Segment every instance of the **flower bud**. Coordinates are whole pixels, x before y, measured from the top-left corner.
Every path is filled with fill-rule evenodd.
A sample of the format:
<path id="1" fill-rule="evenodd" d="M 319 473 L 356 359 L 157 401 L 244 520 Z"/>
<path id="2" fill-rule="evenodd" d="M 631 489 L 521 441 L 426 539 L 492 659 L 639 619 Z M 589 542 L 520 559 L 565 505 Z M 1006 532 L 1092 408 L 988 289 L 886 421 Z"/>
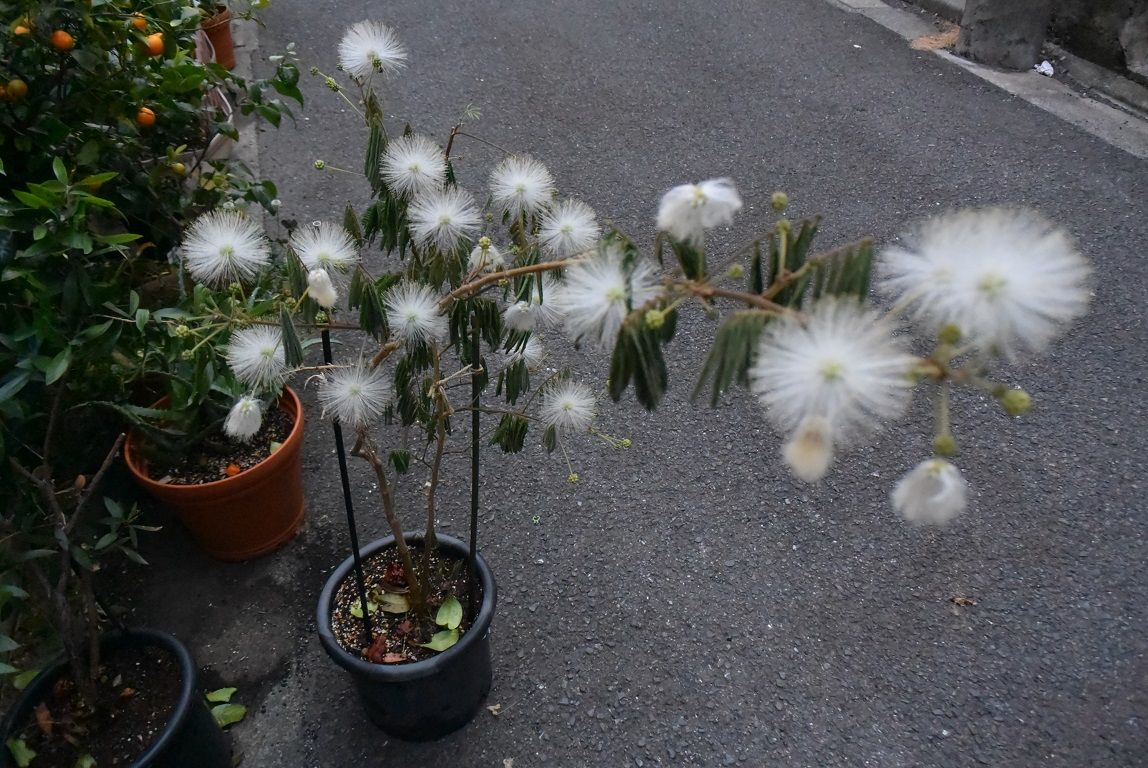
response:
<path id="1" fill-rule="evenodd" d="M 778 234 L 788 234 L 791 230 L 792 226 L 790 221 L 786 219 L 782 219 L 777 222 L 776 227 Z"/>
<path id="2" fill-rule="evenodd" d="M 938 339 L 939 343 L 947 345 L 955 345 L 960 341 L 962 334 L 960 328 L 953 324 L 946 324 L 938 331 Z"/>
<path id="3" fill-rule="evenodd" d="M 957 451 L 957 443 L 951 434 L 946 433 L 937 436 L 934 440 L 933 446 L 935 454 L 942 457 L 952 457 Z"/>
<path id="4" fill-rule="evenodd" d="M 579 477 L 577 473 L 572 472 L 568 476 L 568 482 L 573 484 L 579 482 Z"/>
<path id="5" fill-rule="evenodd" d="M 482 236 L 478 241 L 478 247 L 484 251 L 489 250 L 492 244 L 491 239 L 487 236 Z"/>
<path id="6" fill-rule="evenodd" d="M 340 86 L 338 82 L 330 77 L 326 77 L 324 83 L 331 91 L 336 92 L 340 91 Z"/>
<path id="7" fill-rule="evenodd" d="M 308 293 L 322 308 L 329 309 L 335 305 L 338 295 L 327 271 L 321 268 L 317 268 L 309 271 L 308 276 Z"/>
<path id="8" fill-rule="evenodd" d="M 309 71 L 312 76 L 318 76 L 320 72 L 319 68 L 316 66 L 311 66 Z"/>
<path id="9" fill-rule="evenodd" d="M 622 448 L 627 448 L 631 447 L 632 443 L 631 438 L 622 438 L 620 444 Z"/>
<path id="10" fill-rule="evenodd" d="M 732 264 L 727 271 L 729 278 L 736 280 L 741 279 L 744 275 L 744 267 L 740 264 Z"/>
<path id="11" fill-rule="evenodd" d="M 180 324 L 174 328 L 174 335 L 179 338 L 186 338 L 190 334 L 190 330 L 188 326 L 184 324 Z"/>
<path id="12" fill-rule="evenodd" d="M 773 210 L 779 213 L 783 212 L 788 207 L 789 201 L 787 194 L 781 191 L 777 191 L 772 194 L 770 203 Z"/>
<path id="13" fill-rule="evenodd" d="M 194 353 L 190 350 L 183 350 L 180 355 L 182 360 L 189 361 L 193 359 Z"/>
<path id="14" fill-rule="evenodd" d="M 645 312 L 645 324 L 648 329 L 655 330 L 660 328 L 665 324 L 666 313 L 664 310 L 652 309 Z"/>
<path id="15" fill-rule="evenodd" d="M 1006 412 L 1012 416 L 1020 416 L 1026 412 L 1031 408 L 1032 402 L 1030 395 L 1022 389 L 1010 389 L 998 396 L 998 401 Z"/>
<path id="16" fill-rule="evenodd" d="M 325 161 L 321 160 L 315 160 L 313 165 L 316 170 L 323 170 L 325 167 Z"/>

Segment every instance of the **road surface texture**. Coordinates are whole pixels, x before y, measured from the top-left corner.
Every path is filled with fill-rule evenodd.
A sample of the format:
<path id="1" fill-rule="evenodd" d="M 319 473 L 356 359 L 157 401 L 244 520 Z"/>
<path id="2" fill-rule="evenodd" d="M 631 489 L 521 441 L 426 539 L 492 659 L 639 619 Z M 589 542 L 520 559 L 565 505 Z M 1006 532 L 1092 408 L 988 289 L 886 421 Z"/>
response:
<path id="1" fill-rule="evenodd" d="M 364 718 L 345 674 L 325 658 L 314 631 L 314 605 L 326 574 L 348 553 L 331 431 L 311 410 L 305 459 L 309 522 L 298 539 L 276 554 L 245 565 L 216 564 L 199 555 L 175 520 L 150 541 L 133 618 L 175 631 L 188 641 L 214 683 L 236 685 L 251 714 L 232 731 L 245 768 L 656 766 L 1134 766 L 1148 762 L 1148 618 L 1144 294 L 1148 248 L 1148 164 L 1047 114 L 856 14 L 813 0 L 470 2 L 276 0 L 259 35 L 263 57 L 295 42 L 302 64 L 334 73 L 343 29 L 367 17 L 394 25 L 410 50 L 410 65 L 384 94 L 393 132 L 408 122 L 442 139 L 467 103 L 482 109 L 474 134 L 547 162 L 563 193 L 582 198 L 649 248 L 658 197 L 671 185 L 729 174 L 748 203 L 732 229 L 712 238 L 718 250 L 742 243 L 767 227 L 769 194 L 787 190 L 796 216 L 823 213 L 822 248 L 868 234 L 887 244 L 912 220 L 958 206 L 1012 204 L 1036 207 L 1071 230 L 1098 269 L 1092 312 L 1044 356 L 1000 371 L 1002 380 L 1027 387 L 1037 405 L 1015 422 L 986 398 L 964 392 L 954 403 L 960 464 L 972 486 L 970 511 L 945 530 L 919 531 L 898 520 L 887 499 L 896 478 L 930 454 L 929 403 L 922 396 L 905 422 L 845 454 L 822 485 L 801 485 L 780 466 L 778 439 L 746 392 L 732 393 L 718 411 L 689 404 L 688 391 L 715 324 L 697 312 L 688 312 L 671 353 L 672 387 L 664 408 L 650 416 L 628 398 L 602 407 L 601 424 L 634 445 L 618 452 L 588 438 L 573 445 L 574 486 L 562 457 L 532 446 L 516 458 L 490 455 L 483 469 L 481 548 L 499 579 L 499 606 L 492 633 L 496 682 L 475 722 L 435 744 L 390 741 Z M 279 182 L 283 217 L 305 222 L 334 216 L 366 195 L 354 176 L 310 168 L 314 159 L 359 168 L 365 133 L 343 101 L 305 73 L 308 103 L 296 126 L 260 134 L 261 171 Z M 464 532 L 468 492 L 465 459 L 457 457 L 441 498 L 444 531 Z M 461 182 L 479 193 L 498 152 L 462 138 L 456 149 Z M 556 344 L 552 362 L 601 385 L 606 357 Z M 362 467 L 355 467 L 365 540 L 384 534 L 385 523 Z M 419 520 L 418 488 L 404 488 L 408 520 Z"/>

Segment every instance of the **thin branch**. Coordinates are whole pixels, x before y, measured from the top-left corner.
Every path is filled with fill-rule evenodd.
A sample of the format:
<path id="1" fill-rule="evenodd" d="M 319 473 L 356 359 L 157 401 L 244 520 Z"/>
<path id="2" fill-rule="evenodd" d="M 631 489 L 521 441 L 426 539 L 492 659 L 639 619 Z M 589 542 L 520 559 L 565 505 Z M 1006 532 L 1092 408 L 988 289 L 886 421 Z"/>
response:
<path id="1" fill-rule="evenodd" d="M 459 298 L 468 297 L 478 292 L 487 285 L 518 276 L 550 271 L 579 263 L 580 259 L 566 259 L 513 268 L 508 270 L 491 273 L 470 283 L 465 283 L 452 291 L 440 300 L 439 305 L 440 309 L 444 309 L 453 301 Z"/>

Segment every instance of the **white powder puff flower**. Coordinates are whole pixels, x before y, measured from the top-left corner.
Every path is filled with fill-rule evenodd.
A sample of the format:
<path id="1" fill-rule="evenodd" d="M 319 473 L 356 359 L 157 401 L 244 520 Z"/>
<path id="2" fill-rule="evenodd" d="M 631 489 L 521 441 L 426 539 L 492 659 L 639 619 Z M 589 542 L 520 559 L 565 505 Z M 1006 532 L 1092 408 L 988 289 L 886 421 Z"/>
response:
<path id="1" fill-rule="evenodd" d="M 382 23 L 370 21 L 363 21 L 355 24 L 345 33 L 338 46 L 339 66 L 351 76 L 360 79 L 366 79 L 377 72 L 388 76 L 393 75 L 406 63 L 407 53 L 394 30 Z"/>
<path id="2" fill-rule="evenodd" d="M 221 288 L 232 282 L 243 282 L 254 277 L 260 268 L 270 260 L 271 254 L 269 245 L 259 225 L 241 213 L 233 211 L 214 211 L 202 215 L 193 222 L 185 233 L 181 248 L 188 271 L 196 281 Z"/>
<path id="3" fill-rule="evenodd" d="M 503 322 L 508 327 L 519 332 L 529 332 L 539 328 L 549 328 L 557 325 L 563 320 L 561 295 L 563 288 L 550 274 L 543 274 L 541 291 L 539 291 L 536 278 L 531 280 L 530 288 L 526 298 L 518 300 L 507 307 L 503 313 Z"/>
<path id="4" fill-rule="evenodd" d="M 565 258 L 582 252 L 594 246 L 600 236 L 600 230 L 593 210 L 583 202 L 575 200 L 566 200 L 543 216 L 540 223 L 539 240 L 545 252 L 556 258 Z"/>
<path id="5" fill-rule="evenodd" d="M 290 247 L 308 270 L 322 269 L 339 273 L 346 272 L 359 262 L 358 250 L 351 236 L 341 225 L 329 222 L 322 222 L 315 226 L 301 227 L 295 230 L 290 239 Z"/>
<path id="6" fill-rule="evenodd" d="M 549 207 L 555 190 L 553 179 L 543 164 L 527 156 L 513 156 L 505 159 L 493 171 L 490 183 L 492 199 L 494 203 L 513 217 L 517 217 L 521 214 L 534 215 Z"/>
<path id="7" fill-rule="evenodd" d="M 904 245 L 891 247 L 879 259 L 880 289 L 911 310 L 913 317 L 933 333 L 950 323 L 960 330 L 963 338 L 988 352 L 996 352 L 1014 360 L 1024 351 L 1039 352 L 1070 322 L 1086 313 L 1090 267 L 1074 246 L 1068 233 L 1033 211 L 999 208 L 953 212 L 928 220 L 906 236 Z"/>
<path id="8" fill-rule="evenodd" d="M 331 280 L 327 270 L 320 268 L 309 270 L 308 277 L 308 294 L 322 307 L 329 310 L 336 304 L 338 297 L 337 291 Z"/>
<path id="9" fill-rule="evenodd" d="M 660 294 L 655 267 L 646 260 L 637 261 L 628 273 L 624 266 L 621 251 L 615 248 L 607 248 L 581 260 L 567 270 L 566 281 L 558 297 L 558 307 L 564 316 L 567 334 L 573 341 L 586 341 L 603 349 L 613 346 L 627 314 Z"/>
<path id="10" fill-rule="evenodd" d="M 443 151 L 430 138 L 412 133 L 389 142 L 381 160 L 381 174 L 388 187 L 400 196 L 411 197 L 441 189 L 446 178 L 446 160 Z"/>
<path id="11" fill-rule="evenodd" d="M 259 400 L 249 394 L 239 397 L 229 412 L 224 423 L 224 431 L 227 436 L 242 442 L 247 442 L 258 433 L 262 425 L 263 418 L 261 404 Z"/>
<path id="12" fill-rule="evenodd" d="M 232 336 L 228 345 L 226 356 L 228 363 L 238 380 L 258 391 L 273 389 L 282 384 L 287 374 L 287 369 L 280 329 L 268 326 L 252 326 L 235 332 Z"/>
<path id="13" fill-rule="evenodd" d="M 434 291 L 427 286 L 412 281 L 403 281 L 389 290 L 384 296 L 383 301 L 391 333 L 403 341 L 410 343 L 428 343 L 444 339 L 448 333 L 448 320 L 438 309 L 438 297 Z"/>
<path id="14" fill-rule="evenodd" d="M 808 429 L 815 428 L 837 444 L 874 429 L 880 421 L 901 415 L 909 399 L 914 358 L 904 353 L 900 344 L 890 334 L 890 327 L 876 314 L 852 299 L 827 299 L 818 303 L 803 317 L 788 316 L 771 322 L 763 333 L 755 360 L 748 371 L 752 387 L 775 426 L 786 433 L 798 433 L 792 440 L 812 439 Z M 820 418 L 824 423 L 806 421 L 812 418 Z"/>
<path id="15" fill-rule="evenodd" d="M 472 196 L 463 190 L 455 188 L 426 193 L 415 198 L 408 208 L 408 218 L 413 238 L 422 247 L 437 246 L 440 251 L 449 252 L 457 248 L 461 239 L 470 237 L 477 231 L 482 219 Z"/>
<path id="16" fill-rule="evenodd" d="M 695 245 L 702 244 L 705 230 L 716 226 L 731 224 L 734 215 L 742 206 L 742 201 L 731 178 L 722 178 L 674 187 L 662 196 L 657 216 L 657 229 L 669 233 L 676 241 L 687 241 Z"/>
<path id="17" fill-rule="evenodd" d="M 479 239 L 478 243 L 471 251 L 468 261 L 468 272 L 487 272 L 501 270 L 506 264 L 505 259 L 497 247 L 493 245 L 490 239 L 485 236 Z"/>
<path id="18" fill-rule="evenodd" d="M 592 424 L 596 414 L 596 400 L 590 388 L 583 383 L 567 380 L 554 384 L 543 392 L 540 418 L 548 427 L 553 426 L 561 433 L 578 433 L 587 431 Z"/>
<path id="19" fill-rule="evenodd" d="M 537 336 L 533 334 L 527 338 L 526 342 L 507 351 L 503 364 L 508 367 L 520 361 L 525 361 L 527 368 L 533 370 L 541 364 L 545 356 L 545 350 L 542 343 Z"/>
<path id="20" fill-rule="evenodd" d="M 393 389 L 381 368 L 371 369 L 368 365 L 361 363 L 356 366 L 332 370 L 325 374 L 319 386 L 318 395 L 323 417 L 331 416 L 347 427 L 354 429 L 365 426 L 383 413 L 391 401 Z"/>
<path id="21" fill-rule="evenodd" d="M 783 457 L 786 464 L 799 479 L 811 483 L 819 481 L 827 472 L 833 460 L 834 448 L 832 431 L 827 420 L 819 416 L 808 416 L 803 420 L 783 449 Z"/>
<path id="22" fill-rule="evenodd" d="M 920 463 L 899 481 L 892 493 L 892 502 L 895 509 L 906 521 L 921 525 L 944 525 L 963 512 L 966 506 L 967 484 L 959 469 L 943 459 L 934 458 Z"/>

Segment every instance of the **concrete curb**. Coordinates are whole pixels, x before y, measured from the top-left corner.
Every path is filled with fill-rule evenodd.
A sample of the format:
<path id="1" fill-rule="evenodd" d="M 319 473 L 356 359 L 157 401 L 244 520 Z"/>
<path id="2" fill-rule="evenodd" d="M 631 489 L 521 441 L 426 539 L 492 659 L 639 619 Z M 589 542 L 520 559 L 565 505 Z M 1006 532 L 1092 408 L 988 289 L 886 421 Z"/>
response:
<path id="1" fill-rule="evenodd" d="M 955 24 L 959 24 L 964 10 L 964 0 L 907 0 L 924 9 L 937 15 L 942 18 Z"/>

